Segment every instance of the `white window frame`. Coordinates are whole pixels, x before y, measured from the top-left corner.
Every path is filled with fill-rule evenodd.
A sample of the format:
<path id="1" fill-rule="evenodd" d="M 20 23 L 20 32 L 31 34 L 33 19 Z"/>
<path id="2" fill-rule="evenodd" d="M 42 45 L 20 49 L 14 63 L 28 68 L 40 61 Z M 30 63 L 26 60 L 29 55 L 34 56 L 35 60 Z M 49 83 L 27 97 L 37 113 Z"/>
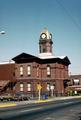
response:
<path id="1" fill-rule="evenodd" d="M 23 92 L 24 90 L 24 84 L 22 83 L 20 83 L 20 91 Z"/>
<path id="2" fill-rule="evenodd" d="M 31 75 L 31 66 L 29 64 L 27 67 L 27 75 Z"/>
<path id="3" fill-rule="evenodd" d="M 50 83 L 47 83 L 47 91 L 50 91 Z"/>
<path id="4" fill-rule="evenodd" d="M 23 66 L 20 66 L 20 75 L 23 76 Z"/>
<path id="5" fill-rule="evenodd" d="M 29 91 L 30 93 L 31 89 L 31 83 L 27 83 L 27 91 Z"/>
<path id="6" fill-rule="evenodd" d="M 37 67 L 37 78 L 39 75 L 39 67 Z"/>
<path id="7" fill-rule="evenodd" d="M 47 66 L 47 76 L 50 76 L 51 74 L 51 70 L 50 66 Z"/>
<path id="8" fill-rule="evenodd" d="M 79 85 L 80 84 L 80 80 L 79 79 L 75 79 L 73 80 L 74 84 L 75 85 Z"/>

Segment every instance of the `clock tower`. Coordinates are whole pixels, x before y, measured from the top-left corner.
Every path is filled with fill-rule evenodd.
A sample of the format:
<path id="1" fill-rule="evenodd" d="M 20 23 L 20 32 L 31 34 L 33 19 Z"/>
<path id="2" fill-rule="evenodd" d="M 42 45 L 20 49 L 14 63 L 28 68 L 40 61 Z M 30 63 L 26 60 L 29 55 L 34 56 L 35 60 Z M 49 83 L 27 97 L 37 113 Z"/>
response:
<path id="1" fill-rule="evenodd" d="M 39 42 L 39 57 L 43 58 L 44 57 L 48 57 L 53 56 L 52 51 L 52 43 L 53 45 L 52 38 L 52 34 L 50 33 L 49 32 L 47 28 L 43 28 L 45 29 L 41 32 Z"/>

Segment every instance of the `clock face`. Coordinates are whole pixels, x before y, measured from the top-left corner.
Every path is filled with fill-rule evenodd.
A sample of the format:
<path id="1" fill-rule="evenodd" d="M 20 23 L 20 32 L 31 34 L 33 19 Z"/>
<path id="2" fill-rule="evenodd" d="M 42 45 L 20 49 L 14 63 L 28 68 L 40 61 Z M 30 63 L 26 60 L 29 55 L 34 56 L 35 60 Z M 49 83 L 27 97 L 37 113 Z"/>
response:
<path id="1" fill-rule="evenodd" d="M 46 34 L 44 33 L 40 36 L 44 39 L 46 36 Z"/>

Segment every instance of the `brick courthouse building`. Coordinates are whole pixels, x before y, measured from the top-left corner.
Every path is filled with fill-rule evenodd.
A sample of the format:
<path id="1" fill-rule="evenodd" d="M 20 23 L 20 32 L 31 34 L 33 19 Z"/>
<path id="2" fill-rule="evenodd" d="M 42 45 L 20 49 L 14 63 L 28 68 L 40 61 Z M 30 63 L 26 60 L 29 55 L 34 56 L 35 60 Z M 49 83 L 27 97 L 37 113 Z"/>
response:
<path id="1" fill-rule="evenodd" d="M 3 80 L 4 82 L 4 85 L 2 85 L 0 91 L 4 93 L 5 92 L 11 92 L 15 93 L 22 92 L 28 94 L 26 95 L 34 96 L 38 96 L 38 87 L 37 89 L 38 84 L 41 85 L 41 95 L 43 94 L 47 94 L 50 96 L 57 96 L 64 95 L 66 91 L 66 83 L 67 83 L 69 78 L 68 73 L 68 67 L 70 63 L 70 62 L 67 56 L 61 57 L 59 57 L 53 56 L 52 47 L 53 43 L 52 38 L 52 34 L 46 29 L 45 29 L 41 32 L 39 40 L 39 53 L 38 57 L 26 53 L 22 53 L 18 55 L 12 59 L 15 63 L 11 64 L 11 63 L 3 65 L 0 65 L 0 85 Z M 5 83 L 5 81 L 6 81 L 8 82 Z"/>

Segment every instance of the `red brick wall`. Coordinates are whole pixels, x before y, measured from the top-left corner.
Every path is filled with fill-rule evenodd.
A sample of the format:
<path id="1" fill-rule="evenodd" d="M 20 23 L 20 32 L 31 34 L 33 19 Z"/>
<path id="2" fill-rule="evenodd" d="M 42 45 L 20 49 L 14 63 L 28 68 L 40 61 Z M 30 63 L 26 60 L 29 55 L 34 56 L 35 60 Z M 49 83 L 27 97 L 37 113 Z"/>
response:
<path id="1" fill-rule="evenodd" d="M 18 82 L 20 79 L 20 83 L 21 81 L 25 82 L 26 85 L 28 81 L 29 82 L 32 83 L 33 91 L 36 92 L 37 90 L 37 85 L 39 82 L 42 86 L 42 92 L 47 91 L 47 83 L 49 83 L 54 84 L 55 82 L 55 88 L 54 92 L 55 91 L 58 93 L 64 93 L 64 89 L 63 82 L 64 79 L 68 79 L 68 67 L 64 65 L 56 63 L 49 64 L 50 68 L 51 66 L 51 76 L 48 77 L 47 74 L 47 66 L 48 64 L 42 64 L 42 65 L 34 62 L 32 63 L 16 64 L 16 75 Z M 24 74 L 21 78 L 20 75 L 19 68 L 22 64 L 23 66 L 24 70 Z M 27 76 L 27 66 L 30 65 L 31 67 L 31 76 Z M 39 75 L 37 78 L 37 67 L 39 67 Z M 27 89 L 24 84 L 24 92 L 27 92 Z M 18 84 L 16 87 L 17 89 L 15 90 L 19 90 L 20 89 Z"/>
<path id="2" fill-rule="evenodd" d="M 0 80 L 15 80 L 15 64 L 3 64 L 1 65 L 0 66 Z"/>
<path id="3" fill-rule="evenodd" d="M 15 80 L 15 78 L 16 76 L 16 80 L 18 81 L 15 87 L 14 86 L 14 91 L 16 92 L 20 92 L 20 83 L 23 82 L 24 86 L 24 92 L 27 92 L 27 84 L 28 82 L 32 84 L 32 94 L 38 93 L 37 90 L 37 85 L 39 82 L 42 86 L 42 93 L 46 92 L 47 90 L 47 83 L 54 84 L 55 84 L 55 87 L 54 92 L 58 93 L 61 94 L 59 93 L 64 93 L 64 88 L 63 81 L 64 79 L 68 79 L 68 66 L 66 66 L 62 64 L 55 63 L 49 64 L 39 64 L 35 62 L 31 62 L 33 63 L 16 64 L 10 64 L 4 65 L 0 65 L 0 79 L 3 80 Z M 22 77 L 20 76 L 20 72 L 19 70 L 21 65 L 22 65 L 24 69 L 24 73 Z M 27 74 L 27 66 L 30 65 L 31 67 L 31 74 L 29 77 Z M 49 76 L 47 76 L 47 66 L 49 65 L 51 69 L 51 75 Z M 37 67 L 39 67 L 39 76 L 37 76 Z M 14 70 L 15 71 L 15 77 L 14 75 Z"/>

